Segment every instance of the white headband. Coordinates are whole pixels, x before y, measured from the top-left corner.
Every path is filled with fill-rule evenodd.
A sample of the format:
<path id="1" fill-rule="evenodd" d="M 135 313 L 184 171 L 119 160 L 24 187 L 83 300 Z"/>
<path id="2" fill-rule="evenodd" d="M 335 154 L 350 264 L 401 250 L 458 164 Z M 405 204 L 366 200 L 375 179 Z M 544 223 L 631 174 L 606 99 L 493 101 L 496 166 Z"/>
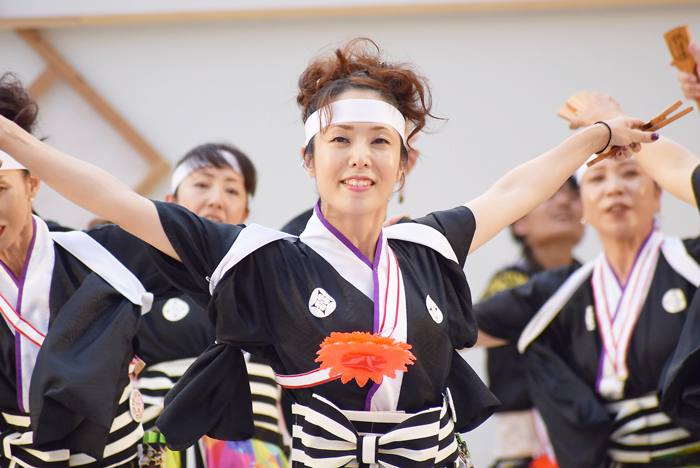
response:
<path id="1" fill-rule="evenodd" d="M 387 124 L 396 130 L 404 142 L 406 124 L 405 119 L 401 112 L 393 106 L 383 101 L 372 99 L 348 99 L 332 102 L 332 122 L 326 122 L 328 115 L 325 108 L 316 111 L 305 121 L 305 146 L 321 129 L 333 124 L 367 122 Z"/>
<path id="2" fill-rule="evenodd" d="M 26 168 L 8 154 L 0 150 L 0 161 L 2 161 L 2 165 L 0 166 L 0 170 L 21 170 Z"/>
<path id="3" fill-rule="evenodd" d="M 576 181 L 580 188 L 582 178 L 588 167 L 587 163 L 593 160 L 600 155 L 594 154 L 592 156 L 588 158 L 586 162 L 578 169 L 576 171 L 574 174 Z"/>
<path id="4" fill-rule="evenodd" d="M 174 194 L 182 181 L 193 172 L 198 169 L 205 167 L 210 167 L 210 164 L 202 161 L 193 161 L 191 158 L 178 165 L 177 167 L 173 172 L 171 179 L 171 193 Z M 218 150 L 217 152 L 221 157 L 225 159 L 229 166 L 243 178 L 244 176 L 237 158 L 225 150 Z"/>

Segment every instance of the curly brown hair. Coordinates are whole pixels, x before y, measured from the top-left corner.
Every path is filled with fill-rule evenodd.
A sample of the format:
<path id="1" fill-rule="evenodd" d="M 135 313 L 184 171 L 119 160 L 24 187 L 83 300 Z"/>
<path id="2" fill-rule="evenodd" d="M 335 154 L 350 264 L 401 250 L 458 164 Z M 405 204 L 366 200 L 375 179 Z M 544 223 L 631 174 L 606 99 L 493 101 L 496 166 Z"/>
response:
<path id="1" fill-rule="evenodd" d="M 0 115 L 15 122 L 16 124 L 29 133 L 31 133 L 36 123 L 38 112 L 38 104 L 31 98 L 18 77 L 12 73 L 5 73 L 0 78 Z"/>
<path id="2" fill-rule="evenodd" d="M 330 53 L 320 55 L 313 59 L 301 75 L 298 82 L 299 90 L 296 101 L 302 110 L 302 118 L 304 123 L 312 113 L 329 105 L 339 94 L 350 89 L 364 89 L 376 91 L 389 103 L 396 107 L 413 127 L 406 141 L 419 132 L 425 127 L 428 117 L 434 117 L 431 113 L 432 99 L 427 78 L 421 75 L 408 63 L 390 63 L 385 60 L 381 51 L 375 42 L 367 38 L 356 38 Z"/>

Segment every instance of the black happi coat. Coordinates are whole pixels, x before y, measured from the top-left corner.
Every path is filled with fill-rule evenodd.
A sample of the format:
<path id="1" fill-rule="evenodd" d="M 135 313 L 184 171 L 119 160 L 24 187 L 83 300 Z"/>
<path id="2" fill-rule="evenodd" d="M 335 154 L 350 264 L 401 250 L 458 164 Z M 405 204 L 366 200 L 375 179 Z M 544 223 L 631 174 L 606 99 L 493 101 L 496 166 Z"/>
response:
<path id="1" fill-rule="evenodd" d="M 605 401 L 596 391 L 603 344 L 596 317 L 591 331 L 589 307 L 595 305 L 590 274 L 544 330 L 529 345 L 523 354 L 527 367 L 530 394 L 547 425 L 552 443 L 560 465 L 564 467 L 587 467 L 598 466 L 605 460 L 614 421 L 604 407 Z M 675 350 L 688 314 L 688 308 L 676 313 L 668 313 L 662 305 L 664 294 L 673 289 L 681 290 L 688 304 L 695 295 L 696 287 L 673 268 L 661 252 L 645 300 L 632 334 L 627 355 L 629 374 L 624 387 L 623 399 L 635 398 L 658 392 L 662 375 Z M 544 304 L 578 268 L 573 265 L 538 273 L 526 284 L 497 294 L 474 307 L 480 329 L 493 336 L 516 343 L 527 325 Z M 696 262 L 700 262 L 700 239 L 686 239 L 683 243 L 688 253 Z M 700 195 L 700 170 L 696 169 L 693 175 L 693 185 L 696 196 Z"/>
<path id="2" fill-rule="evenodd" d="M 49 331 L 39 352 L 32 375 L 29 395 L 31 424 L 34 435 L 34 447 L 44 451 L 67 447 L 72 453 L 84 453 L 101 461 L 122 392 L 129 383 L 128 368 L 134 353 L 134 340 L 142 308 L 133 304 L 98 275 L 58 244 L 54 244 L 55 260 L 49 295 Z M 15 345 L 15 337 L 4 320 L 0 320 L 0 410 L 12 414 L 21 414 L 17 399 L 17 375 Z M 0 419 L 0 432 L 6 429 L 4 420 Z"/>
<path id="3" fill-rule="evenodd" d="M 278 374 L 288 375 L 304 373 L 317 368 L 316 354 L 322 341 L 333 332 L 374 331 L 374 302 L 340 275 L 331 264 L 303 242 L 281 240 L 270 243 L 249 254 L 222 277 L 211 297 L 207 280 L 245 227 L 222 225 L 197 217 L 182 207 L 155 202 L 165 231 L 182 261 L 178 262 L 154 250 L 155 258 L 167 278 L 202 305 L 206 305 L 216 323 L 217 344 L 209 348 L 181 379 L 169 396 L 170 402 L 157 423 L 174 449 L 191 444 L 205 432 L 216 438 L 233 440 L 247 437 L 251 434 L 249 391 L 239 347 L 264 357 Z M 457 430 L 470 430 L 490 415 L 497 402 L 473 371 L 454 350 L 474 345 L 477 329 L 471 310 L 470 292 L 462 270 L 475 228 L 473 214 L 466 208 L 460 207 L 453 210 L 435 213 L 412 222 L 429 226 L 445 236 L 459 261 L 448 261 L 431 248 L 411 242 L 389 239 L 389 244 L 398 258 L 406 290 L 408 341 L 417 360 L 404 375 L 397 409 L 412 412 L 441 405 L 446 386 L 451 387 L 458 413 Z M 308 404 L 313 393 L 325 396 L 342 409 L 365 410 L 371 382 L 361 388 L 352 381 L 345 385 L 338 379 L 313 387 L 293 390 L 294 397 L 300 404 Z M 320 286 L 337 301 L 337 310 L 323 319 L 309 313 L 309 297 Z M 446 316 L 438 325 L 425 308 L 428 293 Z"/>

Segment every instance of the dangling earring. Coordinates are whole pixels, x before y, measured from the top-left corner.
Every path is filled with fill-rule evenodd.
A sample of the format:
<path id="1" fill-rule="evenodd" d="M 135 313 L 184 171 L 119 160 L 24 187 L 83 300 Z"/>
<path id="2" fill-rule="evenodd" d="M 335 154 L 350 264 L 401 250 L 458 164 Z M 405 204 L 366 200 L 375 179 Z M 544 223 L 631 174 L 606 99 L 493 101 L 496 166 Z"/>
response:
<path id="1" fill-rule="evenodd" d="M 399 203 L 402 204 L 405 196 L 405 186 L 406 180 L 405 173 L 402 172 L 401 177 L 401 186 L 399 190 Z"/>
<path id="2" fill-rule="evenodd" d="M 34 197 L 30 197 L 29 199 L 30 203 L 33 203 L 34 199 Z"/>
<path id="3" fill-rule="evenodd" d="M 584 225 L 586 224 L 586 220 L 583 216 L 580 220 L 581 224 Z"/>

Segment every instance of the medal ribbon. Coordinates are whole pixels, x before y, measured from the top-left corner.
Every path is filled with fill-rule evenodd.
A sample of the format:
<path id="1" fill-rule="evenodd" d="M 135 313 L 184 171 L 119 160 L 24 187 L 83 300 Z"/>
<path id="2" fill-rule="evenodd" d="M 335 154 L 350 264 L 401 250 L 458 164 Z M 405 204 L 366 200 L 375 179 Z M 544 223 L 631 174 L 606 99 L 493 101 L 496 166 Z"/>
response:
<path id="1" fill-rule="evenodd" d="M 601 359 L 601 376 L 603 380 L 610 375 L 605 369 L 610 367 L 614 376 L 623 383 L 629 375 L 627 364 L 627 353 L 632 334 L 642 308 L 647 296 L 664 239 L 660 231 L 655 228 L 643 245 L 638 254 L 625 286 L 622 287 L 603 252 L 598 258 L 593 268 L 592 284 L 596 315 L 604 347 Z M 599 378 L 598 386 L 599 392 L 601 380 Z"/>

